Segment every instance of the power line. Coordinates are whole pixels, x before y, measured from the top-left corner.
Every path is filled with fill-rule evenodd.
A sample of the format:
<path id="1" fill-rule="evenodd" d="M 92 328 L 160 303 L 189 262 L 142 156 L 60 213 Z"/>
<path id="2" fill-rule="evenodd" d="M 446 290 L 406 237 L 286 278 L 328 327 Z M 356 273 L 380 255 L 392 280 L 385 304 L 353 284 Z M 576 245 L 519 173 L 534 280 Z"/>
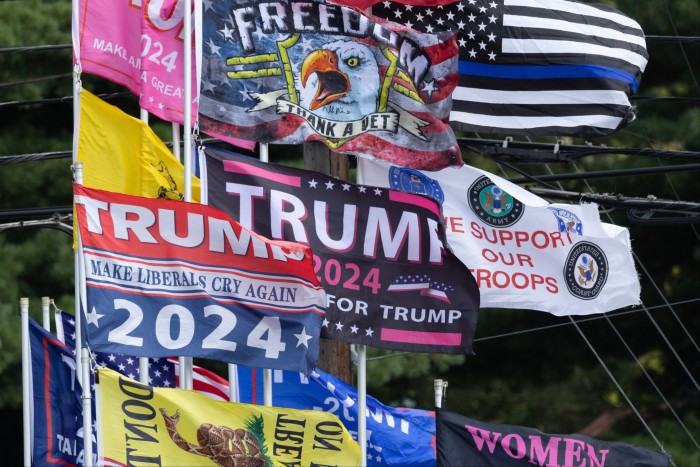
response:
<path id="1" fill-rule="evenodd" d="M 700 170 L 700 163 L 698 164 L 689 164 L 669 166 L 662 166 L 611 170 L 607 170 L 591 172 L 558 174 L 548 175 L 538 175 L 536 180 L 543 181 L 557 181 L 572 180 L 589 179 L 613 177 L 623 176 L 657 174 L 675 172 L 683 172 Z M 508 178 L 511 183 L 525 183 L 531 180 L 527 177 Z"/>

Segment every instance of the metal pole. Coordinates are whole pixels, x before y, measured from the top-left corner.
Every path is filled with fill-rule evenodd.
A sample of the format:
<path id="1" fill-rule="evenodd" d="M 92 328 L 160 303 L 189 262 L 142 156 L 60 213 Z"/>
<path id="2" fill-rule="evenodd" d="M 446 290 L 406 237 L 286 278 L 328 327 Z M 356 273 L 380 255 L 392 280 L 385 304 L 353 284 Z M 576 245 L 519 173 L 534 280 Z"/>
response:
<path id="1" fill-rule="evenodd" d="M 43 327 L 46 331 L 51 332 L 50 317 L 50 312 L 49 314 L 50 306 L 50 297 L 42 297 L 42 323 Z"/>
<path id="2" fill-rule="evenodd" d="M 184 9 L 184 123 L 184 129 L 183 133 L 184 147 L 183 155 L 184 159 L 184 199 L 187 203 L 192 201 L 192 87 L 192 17 L 191 4 L 188 0 Z M 180 371 L 180 387 L 186 389 L 192 389 L 192 357 L 179 357 Z"/>
<path id="3" fill-rule="evenodd" d="M 272 406 L 272 369 L 263 369 L 263 384 L 264 406 Z M 265 162 L 269 162 L 269 150 L 268 143 L 260 143 L 260 150 L 259 157 L 260 161 Z"/>
<path id="4" fill-rule="evenodd" d="M 238 389 L 239 389 L 237 373 L 237 365 L 229 363 L 228 366 L 229 393 L 229 401 L 234 402 L 240 402 L 239 392 Z"/>
<path id="5" fill-rule="evenodd" d="M 82 338 L 82 301 L 85 297 L 83 288 L 84 286 L 84 259 L 81 244 L 79 226 L 73 234 L 77 239 L 78 247 L 74 253 L 74 271 L 75 309 L 74 313 L 75 319 L 75 354 L 76 366 L 80 358 L 80 353 L 83 345 Z M 75 161 L 73 165 L 73 177 L 76 184 L 83 185 L 83 163 Z M 75 371 L 79 381 L 82 385 L 83 379 L 82 371 Z"/>
<path id="6" fill-rule="evenodd" d="M 358 395 L 358 442 L 361 448 L 362 462 L 361 464 L 363 467 L 367 465 L 367 432 L 366 428 L 367 414 L 366 405 L 367 407 L 366 395 L 366 345 L 359 344 L 357 347 L 358 365 L 357 363 L 358 379 L 357 385 Z"/>
<path id="7" fill-rule="evenodd" d="M 31 466 L 31 418 L 30 403 L 32 395 L 30 391 L 30 362 L 29 325 L 28 306 L 29 308 L 29 299 L 23 296 L 20 300 L 21 330 L 22 360 L 22 376 L 23 408 L 23 448 L 24 466 Z"/>
<path id="8" fill-rule="evenodd" d="M 90 356 L 88 348 L 83 348 L 81 354 L 81 371 L 85 382 L 82 386 L 83 429 L 84 449 L 84 466 L 88 467 L 93 465 L 92 426 L 92 413 L 90 379 Z"/>

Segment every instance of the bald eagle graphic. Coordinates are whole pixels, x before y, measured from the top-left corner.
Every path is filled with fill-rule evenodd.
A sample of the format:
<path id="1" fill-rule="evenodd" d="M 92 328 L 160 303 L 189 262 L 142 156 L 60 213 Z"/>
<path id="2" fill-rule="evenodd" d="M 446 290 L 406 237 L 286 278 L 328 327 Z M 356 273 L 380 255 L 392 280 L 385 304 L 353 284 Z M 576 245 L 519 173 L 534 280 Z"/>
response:
<path id="1" fill-rule="evenodd" d="M 577 267 L 579 271 L 579 276 L 578 280 L 581 285 L 587 285 L 595 279 L 596 273 L 595 269 L 594 262 L 586 256 L 584 256 L 580 259 L 583 265 L 578 265 Z"/>
<path id="2" fill-rule="evenodd" d="M 326 44 L 320 48 L 309 53 L 304 59 L 298 77 L 299 105 L 326 119 L 344 121 L 358 120 L 366 115 L 376 112 L 381 86 L 377 61 L 369 47 L 357 42 L 346 40 L 337 40 Z"/>

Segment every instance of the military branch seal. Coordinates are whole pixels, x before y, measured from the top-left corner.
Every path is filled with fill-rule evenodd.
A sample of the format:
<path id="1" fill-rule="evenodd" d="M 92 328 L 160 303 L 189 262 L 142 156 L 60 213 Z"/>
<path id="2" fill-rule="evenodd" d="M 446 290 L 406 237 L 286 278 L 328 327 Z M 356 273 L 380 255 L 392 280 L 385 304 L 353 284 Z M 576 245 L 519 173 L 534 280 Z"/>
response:
<path id="1" fill-rule="evenodd" d="M 487 176 L 481 176 L 471 186 L 468 193 L 469 197 L 469 204 L 471 208 L 481 221 L 494 227 L 501 228 L 508 227 L 519 221 L 523 214 L 524 210 L 523 204 L 508 193 L 494 184 Z"/>
<path id="2" fill-rule="evenodd" d="M 604 253 L 600 248 L 593 244 L 588 242 L 579 242 L 573 246 L 566 260 L 564 271 L 564 275 L 569 292 L 573 295 L 584 300 L 590 300 L 596 298 L 602 290 L 607 280 L 608 274 L 608 264 L 607 259 Z"/>

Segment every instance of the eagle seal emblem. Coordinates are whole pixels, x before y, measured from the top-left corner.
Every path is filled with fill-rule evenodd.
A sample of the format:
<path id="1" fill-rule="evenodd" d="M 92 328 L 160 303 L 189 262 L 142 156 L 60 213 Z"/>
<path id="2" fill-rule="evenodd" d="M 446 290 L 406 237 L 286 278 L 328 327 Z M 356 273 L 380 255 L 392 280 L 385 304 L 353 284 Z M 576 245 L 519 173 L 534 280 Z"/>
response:
<path id="1" fill-rule="evenodd" d="M 410 193 L 426 195 L 434 199 L 442 204 L 444 201 L 444 193 L 438 182 L 417 170 L 403 167 L 392 166 L 389 171 L 389 182 L 390 188 Z"/>
<path id="2" fill-rule="evenodd" d="M 571 294 L 583 300 L 590 300 L 596 298 L 602 290 L 607 280 L 608 274 L 608 264 L 607 259 L 603 251 L 597 246 L 588 242 L 578 242 L 570 251 L 565 264 L 564 273 L 565 281 L 568 289 Z"/>
<path id="3" fill-rule="evenodd" d="M 501 188 L 496 185 L 487 176 L 481 176 L 469 187 L 469 204 L 471 208 L 481 221 L 494 227 L 501 228 L 508 227 L 519 221 L 523 214 L 524 210 L 523 204 Z"/>

